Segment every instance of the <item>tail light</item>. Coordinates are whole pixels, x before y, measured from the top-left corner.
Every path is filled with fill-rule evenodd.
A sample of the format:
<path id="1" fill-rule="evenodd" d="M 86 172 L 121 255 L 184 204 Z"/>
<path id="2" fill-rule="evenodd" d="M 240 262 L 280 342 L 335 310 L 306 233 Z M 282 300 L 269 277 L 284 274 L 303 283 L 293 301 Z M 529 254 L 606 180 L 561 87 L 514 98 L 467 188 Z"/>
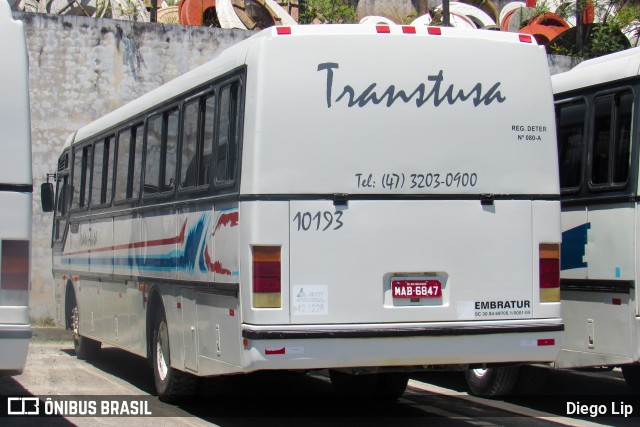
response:
<path id="1" fill-rule="evenodd" d="M 280 247 L 274 246 L 254 246 L 252 249 L 252 262 L 253 266 L 252 283 L 253 308 L 281 308 L 281 251 Z"/>
<path id="2" fill-rule="evenodd" d="M 29 264 L 30 260 L 29 253 L 29 241 L 21 240 L 2 240 L 0 253 L 1 259 L 0 287 L 5 290 L 29 290 Z"/>
<path id="3" fill-rule="evenodd" d="M 540 297 L 541 302 L 560 302 L 560 244 L 539 244 L 539 275 Z"/>

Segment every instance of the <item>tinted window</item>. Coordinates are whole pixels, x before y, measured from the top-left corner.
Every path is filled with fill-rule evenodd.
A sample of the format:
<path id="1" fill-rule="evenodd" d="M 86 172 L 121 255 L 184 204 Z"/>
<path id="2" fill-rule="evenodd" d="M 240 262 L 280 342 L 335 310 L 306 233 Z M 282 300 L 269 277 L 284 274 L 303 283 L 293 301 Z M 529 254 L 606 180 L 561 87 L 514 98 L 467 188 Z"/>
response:
<path id="1" fill-rule="evenodd" d="M 116 200 L 125 200 L 127 197 L 127 184 L 129 172 L 130 145 L 131 129 L 127 129 L 118 133 L 118 150 L 116 174 L 116 183 L 115 188 Z"/>
<path id="2" fill-rule="evenodd" d="M 612 97 L 597 99 L 594 105 L 594 117 L 593 121 L 594 127 L 593 135 L 592 166 L 591 181 L 595 184 L 600 184 L 607 183 L 609 179 L 610 148 L 611 136 L 612 110 Z"/>
<path id="3" fill-rule="evenodd" d="M 146 154 L 145 159 L 145 181 L 144 190 L 145 194 L 153 193 L 157 193 L 160 176 L 162 141 L 163 116 L 155 116 L 148 121 L 147 128 Z"/>
<path id="4" fill-rule="evenodd" d="M 617 108 L 615 135 L 616 137 L 614 155 L 613 178 L 613 183 L 626 183 L 629 178 L 630 165 L 631 143 L 632 116 L 633 110 L 633 95 L 630 91 L 616 97 L 616 110 Z"/>
<path id="5" fill-rule="evenodd" d="M 633 104 L 633 94 L 629 91 L 599 97 L 594 101 L 592 159 L 591 180 L 592 184 L 600 186 L 617 186 L 623 185 L 629 180 L 631 145 L 631 135 Z"/>
<path id="6" fill-rule="evenodd" d="M 162 191 L 172 191 L 175 187 L 176 172 L 178 139 L 179 129 L 179 115 L 178 110 L 173 110 L 167 114 L 166 121 L 167 121 L 165 143 L 166 146 L 165 151 L 164 183 Z"/>
<path id="7" fill-rule="evenodd" d="M 104 141 L 99 141 L 94 144 L 93 174 L 91 196 L 91 205 L 98 205 L 104 203 L 102 195 L 104 176 L 104 157 L 105 145 Z"/>
<path id="8" fill-rule="evenodd" d="M 111 203 L 112 197 L 112 189 L 113 177 L 115 166 L 115 147 L 114 138 L 113 136 L 106 139 L 105 144 L 105 161 L 106 177 L 104 187 L 105 187 L 104 196 L 102 203 Z"/>
<path id="9" fill-rule="evenodd" d="M 133 129 L 132 136 L 132 140 L 134 156 L 132 160 L 133 168 L 130 184 L 131 191 L 129 198 L 136 199 L 140 197 L 140 191 L 142 168 L 143 137 L 143 126 L 138 126 Z"/>
<path id="10" fill-rule="evenodd" d="M 203 153 L 200 159 L 201 168 L 200 168 L 198 177 L 198 185 L 209 184 L 211 177 L 211 169 L 213 161 L 212 157 L 214 144 L 215 110 L 215 96 L 211 96 L 206 99 L 204 105 L 205 112 L 204 117 L 204 124 Z"/>
<path id="11" fill-rule="evenodd" d="M 88 206 L 89 196 L 90 163 L 90 157 L 91 149 L 90 145 L 85 147 L 74 150 L 73 179 L 73 185 L 72 208 L 80 208 Z"/>
<path id="12" fill-rule="evenodd" d="M 586 110 L 586 105 L 584 101 L 579 101 L 562 104 L 558 104 L 556 108 L 557 136 L 559 159 L 560 183 L 562 189 L 576 188 L 580 186 L 585 145 L 584 134 L 584 125 Z"/>
<path id="13" fill-rule="evenodd" d="M 180 183 L 183 188 L 195 186 L 197 181 L 197 156 L 198 134 L 199 110 L 199 101 L 193 101 L 185 105 L 183 117 L 183 134 L 181 158 L 181 172 Z"/>
<path id="14" fill-rule="evenodd" d="M 223 183 L 235 180 L 235 167 L 237 147 L 238 119 L 238 84 L 234 83 L 233 85 L 224 87 L 220 95 L 220 116 L 216 149 L 216 182 Z"/>

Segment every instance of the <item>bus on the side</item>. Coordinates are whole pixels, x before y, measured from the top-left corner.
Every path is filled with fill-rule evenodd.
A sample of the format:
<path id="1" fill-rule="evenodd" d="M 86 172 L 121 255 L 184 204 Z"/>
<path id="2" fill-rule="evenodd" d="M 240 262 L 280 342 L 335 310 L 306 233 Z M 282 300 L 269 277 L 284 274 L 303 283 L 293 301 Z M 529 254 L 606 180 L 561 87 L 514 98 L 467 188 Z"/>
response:
<path id="1" fill-rule="evenodd" d="M 562 220 L 563 238 L 561 260 L 561 286 L 563 313 L 566 325 L 564 344 L 556 363 L 558 367 L 606 367 L 621 366 L 626 382 L 640 392 L 640 318 L 638 298 L 639 266 L 637 248 L 640 237 L 640 216 L 638 178 L 639 167 L 640 113 L 640 47 L 584 62 L 568 72 L 553 76 L 558 133 L 560 179 L 562 198 Z"/>
<path id="2" fill-rule="evenodd" d="M 551 84 L 544 50 L 531 36 L 433 27 L 328 25 L 269 28 L 225 51 L 215 59 L 83 127 L 69 137 L 58 160 L 52 246 L 58 325 L 74 331 L 77 356 L 92 357 L 104 342 L 150 359 L 158 394 L 166 398 L 191 393 L 197 378 L 266 370 L 328 370 L 335 390 L 395 398 L 404 392 L 410 371 L 555 361 L 563 328 L 559 301 L 560 211 L 556 135 Z"/>
<path id="3" fill-rule="evenodd" d="M 620 367 L 629 387 L 640 392 L 640 317 L 637 286 L 639 278 L 637 245 L 640 238 L 640 215 L 638 179 L 639 168 L 640 115 L 640 47 L 582 62 L 570 71 L 552 76 L 556 113 L 562 210 L 561 285 L 562 315 L 565 325 L 561 352 L 551 366 L 557 368 L 578 368 L 609 369 Z M 508 394 L 514 391 L 536 394 L 544 384 L 545 371 L 524 366 L 468 371 L 467 378 L 484 376 L 486 382 L 494 385 L 494 394 Z M 470 390 L 478 395 L 483 393 L 470 383 Z M 528 384 L 527 388 L 517 390 L 517 384 Z M 502 379 L 502 387 L 495 385 L 498 379 Z"/>
<path id="4" fill-rule="evenodd" d="M 0 49 L 3 53 L 3 60 L 0 66 L 0 125 L 3 135 L 0 141 L 0 359 L 0 373 L 20 373 L 24 369 L 29 344 L 32 334 L 29 315 L 29 305 L 32 198 L 32 179 L 30 123 L 28 80 L 28 63 L 26 41 L 22 22 L 13 19 L 11 8 L 5 0 L 0 0 Z"/>

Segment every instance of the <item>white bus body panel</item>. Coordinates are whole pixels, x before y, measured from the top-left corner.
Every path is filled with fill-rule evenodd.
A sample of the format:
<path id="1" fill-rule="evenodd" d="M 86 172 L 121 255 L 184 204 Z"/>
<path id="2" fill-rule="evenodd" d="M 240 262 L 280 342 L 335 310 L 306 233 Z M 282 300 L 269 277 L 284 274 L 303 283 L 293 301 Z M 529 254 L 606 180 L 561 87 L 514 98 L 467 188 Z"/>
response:
<path id="1" fill-rule="evenodd" d="M 0 5 L 0 22 L 2 22 L 2 37 L 0 37 L 0 50 L 3 54 L 2 75 L 0 82 L 0 93 L 2 97 L 0 104 L 0 114 L 3 134 L 0 140 L 0 184 L 32 184 L 32 174 L 30 134 L 30 117 L 28 87 L 28 61 L 25 36 L 22 21 L 13 21 L 11 9 L 5 0 L 1 0 Z"/>
<path id="2" fill-rule="evenodd" d="M 13 20 L 11 9 L 6 1 L 0 0 L 0 25 L 1 29 L 0 50 L 4 55 L 0 75 L 0 93 L 2 97 L 0 104 L 0 124 L 3 132 L 0 141 L 0 185 L 8 188 L 0 192 L 0 246 L 4 240 L 17 240 L 27 242 L 29 255 L 25 261 L 30 269 L 32 198 L 31 192 L 32 176 L 30 130 L 28 80 L 28 61 L 25 36 L 22 22 Z M 30 287 L 30 270 L 26 283 L 21 283 L 20 289 L 4 288 L 0 278 L 0 370 L 21 371 L 25 364 L 30 339 L 32 334 L 29 322 L 28 293 Z M 8 276 L 13 272 L 0 271 Z"/>
<path id="3" fill-rule="evenodd" d="M 528 322 L 561 325 L 559 303 L 540 304 L 538 283 L 539 243 L 560 242 L 559 201 L 497 200 L 491 205 L 456 197 L 481 194 L 558 194 L 555 129 L 548 72 L 542 49 L 515 43 L 492 43 L 460 30 L 451 36 L 407 38 L 399 35 L 363 34 L 347 38 L 337 29 L 320 37 L 265 36 L 249 47 L 241 194 L 259 200 L 241 203 L 241 266 L 251 265 L 251 245 L 280 246 L 282 255 L 282 308 L 252 309 L 251 295 L 242 294 L 243 327 L 250 337 L 273 328 L 284 333 L 342 330 L 358 325 L 363 331 L 406 327 L 447 329 L 468 323 L 490 327 L 504 321 L 512 326 Z M 558 346 L 528 347 L 537 334 L 504 334 L 491 346 L 492 337 L 435 337 L 339 339 L 345 353 L 335 354 L 335 346 L 313 339 L 249 339 L 244 362 L 247 369 L 305 368 L 356 365 L 361 366 L 539 360 L 557 355 Z M 443 283 L 443 297 L 413 302 L 391 298 L 391 277 L 438 277 Z M 506 100 L 474 104 L 472 100 L 437 103 L 434 99 L 480 87 L 483 95 L 497 88 Z M 526 302 L 531 310 L 476 310 L 476 304 L 494 300 Z M 425 94 L 438 92 L 418 107 L 417 96 L 406 102 L 382 94 L 403 90 L 407 96 L 424 85 Z M 477 176 L 475 185 L 448 184 L 445 177 L 459 173 Z M 465 48 L 464 62 L 473 63 L 473 73 L 449 52 Z M 241 268 L 240 283 L 251 283 L 251 270 Z M 304 302 L 306 291 L 318 296 L 315 308 Z M 344 206 L 331 200 L 333 194 L 345 194 L 348 201 Z M 522 86 L 521 72 L 537 82 Z M 502 58 L 510 58 L 508 65 L 494 66 Z M 560 331 L 542 335 L 559 340 Z M 370 55 L 371 45 L 384 54 Z M 433 200 L 410 200 L 429 194 Z M 439 93 L 434 87 L 434 81 L 440 81 Z"/>
<path id="4" fill-rule="evenodd" d="M 514 43 L 494 43 L 475 37 L 472 32 L 457 29 L 455 38 L 446 36 L 416 37 L 374 34 L 346 37 L 340 34 L 317 37 L 265 37 L 252 44 L 247 56 L 248 68 L 245 136 L 241 194 L 410 194 L 414 195 L 515 194 L 558 194 L 557 166 L 545 162 L 556 156 L 554 115 L 548 105 L 552 100 L 548 70 L 541 47 Z M 398 98 L 389 107 L 383 95 L 392 85 L 395 95 L 402 89 L 407 96 L 422 86 L 425 96 L 434 91 L 433 95 L 418 108 L 416 95 L 407 103 Z M 474 105 L 475 94 L 465 101 L 435 103 L 449 91 L 453 98 L 461 90 L 467 93 L 478 87 L 487 100 Z M 447 173 L 477 173 L 477 184 L 464 186 L 459 182 L 446 186 Z M 369 99 L 372 93 L 384 100 L 376 106 L 371 100 L 348 107 L 349 94 L 339 99 L 346 85 L 355 92 L 354 99 Z M 417 175 L 440 174 L 440 184 L 427 188 Z M 374 46 L 385 55 L 371 55 L 369 46 Z M 464 49 L 465 56 L 449 54 L 457 49 Z M 400 175 L 401 184 L 395 183 L 394 173 Z M 441 71 L 439 90 L 435 89 Z M 530 84 L 521 84 L 524 77 Z"/>
<path id="5" fill-rule="evenodd" d="M 31 333 L 28 302 L 28 289 L 3 289 L 0 275 L 0 370 L 21 371 L 25 364 Z M 2 247 L 2 240 L 31 240 L 31 217 L 26 214 L 31 212 L 32 200 L 30 193 L 0 192 L 0 225 L 0 251 Z"/>
<path id="6" fill-rule="evenodd" d="M 626 364 L 638 361 L 637 318 L 636 290 L 632 288 L 629 293 L 581 291 L 576 289 L 562 291 L 562 310 L 565 327 L 563 348 L 556 363 L 561 368 Z M 597 205 L 563 212 L 563 229 L 572 233 L 571 248 L 563 247 L 563 254 L 569 254 L 576 261 L 579 253 L 583 254 L 583 265 L 564 265 L 561 278 L 574 279 L 619 281 L 636 281 L 636 226 L 638 215 L 637 203 L 611 205 Z M 583 247 L 579 245 L 578 240 L 584 241 Z M 577 235 L 584 236 L 576 240 Z"/>

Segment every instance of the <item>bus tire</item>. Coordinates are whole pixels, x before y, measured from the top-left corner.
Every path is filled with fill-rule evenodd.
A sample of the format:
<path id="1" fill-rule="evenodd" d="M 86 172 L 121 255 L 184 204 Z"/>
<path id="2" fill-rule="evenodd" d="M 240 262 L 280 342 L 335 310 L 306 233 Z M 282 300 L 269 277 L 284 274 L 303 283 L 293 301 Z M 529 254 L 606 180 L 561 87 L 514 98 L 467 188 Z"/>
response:
<path id="1" fill-rule="evenodd" d="M 379 376 L 375 374 L 368 374 L 356 375 L 340 371 L 330 370 L 329 373 L 333 390 L 337 395 L 356 397 L 370 397 L 376 395 L 379 380 Z"/>
<path id="2" fill-rule="evenodd" d="M 168 327 L 164 310 L 159 308 L 154 319 L 152 350 L 153 371 L 154 375 L 156 390 L 162 401 L 174 401 L 179 399 L 184 396 L 191 395 L 194 393 L 197 382 L 195 377 L 187 373 L 171 367 Z"/>
<path id="3" fill-rule="evenodd" d="M 518 395 L 540 395 L 544 390 L 547 380 L 550 368 L 544 368 L 546 367 L 524 365 L 520 367 L 518 378 L 515 388 L 514 393 Z"/>
<path id="4" fill-rule="evenodd" d="M 477 396 L 485 396 L 489 397 L 509 395 L 513 393 L 519 377 L 520 366 L 510 366 L 506 367 L 502 367 L 482 369 L 468 369 L 465 373 L 466 380 L 470 393 Z"/>
<path id="5" fill-rule="evenodd" d="M 627 384 L 632 391 L 637 394 L 640 394 L 640 364 L 636 363 L 632 364 L 621 365 L 621 368 L 623 376 Z"/>
<path id="6" fill-rule="evenodd" d="M 378 383 L 376 387 L 375 396 L 383 400 L 387 400 L 391 401 L 396 400 L 404 394 L 409 380 L 409 374 L 404 372 L 393 372 L 391 373 L 384 373 L 378 374 L 379 378 Z"/>
<path id="7" fill-rule="evenodd" d="M 77 303 L 72 310 L 71 314 L 72 320 L 72 327 L 74 347 L 77 359 L 88 360 L 95 358 L 101 349 L 101 342 L 83 336 L 79 334 L 79 315 Z"/>

